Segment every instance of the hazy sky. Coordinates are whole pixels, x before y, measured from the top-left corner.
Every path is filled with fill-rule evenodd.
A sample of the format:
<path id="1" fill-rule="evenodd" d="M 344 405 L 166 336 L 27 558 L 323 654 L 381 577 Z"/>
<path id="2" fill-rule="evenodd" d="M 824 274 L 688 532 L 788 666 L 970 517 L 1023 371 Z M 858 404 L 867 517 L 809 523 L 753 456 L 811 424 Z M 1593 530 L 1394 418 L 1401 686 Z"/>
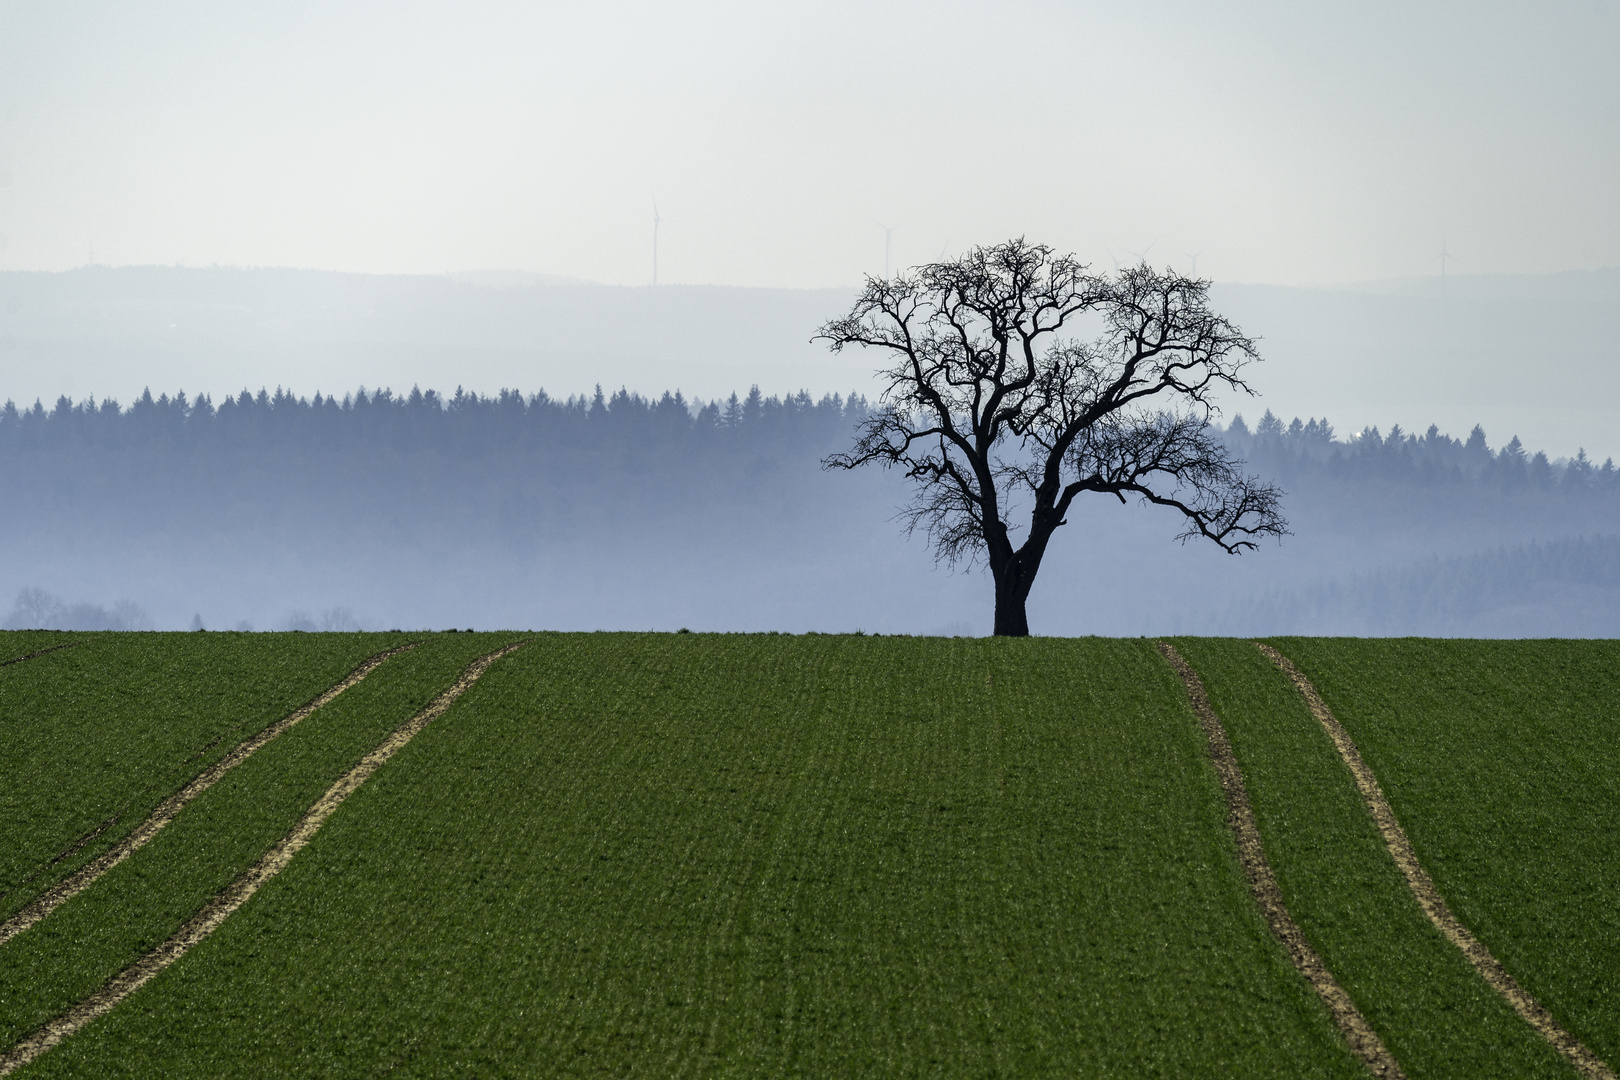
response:
<path id="1" fill-rule="evenodd" d="M 1540 272 L 1620 264 L 1620 12 L 1609 0 L 1527 3 L 750 3 L 113 3 L 0 1 L 0 269 L 56 269 L 97 262 L 276 265 L 382 272 L 433 272 L 502 266 L 635 285 L 651 277 L 652 198 L 663 212 L 661 278 L 668 282 L 793 286 L 847 285 L 883 267 L 885 222 L 900 265 L 1022 232 L 1099 261 L 1141 251 L 1226 280 L 1308 283 L 1433 274 L 1444 241 L 1459 272 Z"/>

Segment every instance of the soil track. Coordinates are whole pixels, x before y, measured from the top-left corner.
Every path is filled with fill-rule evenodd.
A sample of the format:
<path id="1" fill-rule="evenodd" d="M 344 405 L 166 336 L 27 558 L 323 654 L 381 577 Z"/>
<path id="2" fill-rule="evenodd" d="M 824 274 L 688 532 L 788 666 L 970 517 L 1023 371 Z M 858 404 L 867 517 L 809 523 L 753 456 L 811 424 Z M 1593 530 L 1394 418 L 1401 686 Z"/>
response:
<path id="1" fill-rule="evenodd" d="M 1400 1066 L 1305 937 L 1287 909 L 1266 857 L 1243 779 L 1226 733 L 1211 706 L 1200 678 L 1170 644 L 1159 641 L 1158 648 L 1182 680 L 1206 735 L 1229 809 L 1228 820 L 1253 897 L 1275 936 L 1283 943 L 1296 967 L 1322 999 L 1351 1049 L 1375 1076 L 1405 1079 Z"/>
<path id="2" fill-rule="evenodd" d="M 342 680 L 291 714 L 246 740 L 156 808 L 148 819 L 110 850 L 92 861 L 0 924 L 0 946 L 27 930 L 150 841 L 191 801 L 218 782 L 228 771 L 245 761 L 258 750 L 362 680 L 386 659 L 417 646 L 413 643 L 387 650 L 367 659 Z"/>
<path id="3" fill-rule="evenodd" d="M 79 642 L 69 642 L 36 651 L 32 653 L 6 660 L 0 662 L 0 667 L 12 665 L 57 651 L 72 647 Z"/>
<path id="4" fill-rule="evenodd" d="M 0 1077 L 29 1063 L 106 1013 L 206 938 L 249 899 L 266 882 L 281 872 L 345 799 L 477 681 L 492 663 L 521 646 L 519 641 L 476 660 L 465 669 L 454 684 L 397 729 L 347 773 L 340 777 L 306 812 L 290 833 L 255 864 L 236 878 L 161 945 L 107 982 L 100 990 L 20 1042 L 0 1058 Z"/>
<path id="5" fill-rule="evenodd" d="M 1532 996 L 1525 992 L 1479 940 L 1455 918 L 1417 856 L 1384 795 L 1374 773 L 1365 762 L 1345 728 L 1338 722 L 1308 679 L 1288 658 L 1267 644 L 1256 642 L 1257 648 L 1288 676 L 1304 697 L 1313 715 L 1323 726 L 1345 762 L 1393 858 L 1426 915 L 1448 940 L 1466 956 L 1478 973 L 1583 1075 L 1591 1080 L 1616 1080 L 1614 1072 L 1553 1018 Z"/>

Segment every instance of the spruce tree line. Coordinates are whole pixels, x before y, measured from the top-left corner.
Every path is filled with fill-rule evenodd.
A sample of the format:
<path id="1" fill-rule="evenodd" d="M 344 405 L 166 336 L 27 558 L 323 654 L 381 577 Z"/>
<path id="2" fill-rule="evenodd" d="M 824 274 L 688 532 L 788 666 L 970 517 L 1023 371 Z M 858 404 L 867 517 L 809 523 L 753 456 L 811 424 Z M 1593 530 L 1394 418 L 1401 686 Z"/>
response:
<path id="1" fill-rule="evenodd" d="M 10 401 L 0 408 L 0 453 L 70 453 L 95 450 L 144 453 L 258 451 L 286 447 L 340 453 L 353 450 L 438 451 L 463 455 L 551 449 L 700 453 L 740 449 L 755 453 L 819 448 L 824 441 L 843 436 L 868 408 L 862 395 L 827 395 L 816 401 L 806 392 L 765 397 L 755 385 L 744 398 L 710 401 L 688 400 L 678 391 L 653 398 L 621 389 L 607 396 L 599 385 L 593 396 L 552 397 L 543 391 L 527 396 L 512 389 L 485 396 L 458 388 L 452 397 L 416 388 L 401 396 L 385 389 L 335 396 L 299 397 L 286 389 L 246 391 L 215 404 L 209 397 L 144 393 L 125 409 L 114 399 L 73 401 L 63 396 L 48 410 L 39 402 L 23 410 Z"/>
<path id="2" fill-rule="evenodd" d="M 1421 436 L 1404 431 L 1397 423 L 1385 435 L 1374 425 L 1340 441 L 1327 419 L 1294 420 L 1285 424 L 1268 409 L 1252 431 L 1238 414 L 1226 431 L 1226 440 L 1256 464 L 1266 465 L 1295 483 L 1328 477 L 1439 486 L 1477 485 L 1508 490 L 1522 489 L 1563 490 L 1573 494 L 1620 493 L 1620 472 L 1610 457 L 1597 466 L 1582 447 L 1574 458 L 1553 463 L 1543 451 L 1528 452 L 1517 435 L 1494 451 L 1488 444 L 1484 429 L 1476 423 L 1465 440 L 1447 436 L 1432 424 Z"/>
<path id="3" fill-rule="evenodd" d="M 7 507 L 13 529 L 64 533 L 279 535 L 295 546 L 346 532 L 390 545 L 495 535 L 523 546 L 548 536 L 610 535 L 654 528 L 654 521 L 708 516 L 718 529 L 717 511 L 794 514 L 820 458 L 844 442 L 867 406 L 862 396 L 766 396 L 756 388 L 746 395 L 699 403 L 672 392 L 655 398 L 624 391 L 563 398 L 507 390 L 496 394 L 370 391 L 304 398 L 286 390 L 246 392 L 222 400 L 145 392 L 126 408 L 114 400 L 59 400 L 53 408 L 0 406 L 0 504 Z"/>
<path id="4" fill-rule="evenodd" d="M 126 408 L 114 399 L 57 400 L 53 407 L 0 405 L 0 455 L 78 455 L 108 452 L 166 455 L 285 449 L 338 455 L 347 452 L 432 452 L 477 456 L 572 450 L 619 457 L 674 453 L 699 457 L 739 453 L 771 456 L 817 451 L 843 437 L 869 410 L 859 393 L 812 398 L 807 392 L 765 397 L 756 385 L 745 396 L 705 402 L 667 391 L 657 398 L 627 391 L 561 398 L 506 390 L 487 396 L 458 389 L 450 396 L 414 388 L 407 394 L 364 389 L 342 396 L 299 397 L 287 389 L 244 391 L 215 405 L 210 396 L 145 392 Z M 1543 451 L 1530 452 L 1516 435 L 1495 450 L 1478 424 L 1465 439 L 1450 437 L 1432 425 L 1420 436 L 1393 425 L 1386 436 L 1376 425 L 1341 439 L 1327 418 L 1284 422 L 1268 410 L 1252 430 L 1239 414 L 1224 431 L 1225 440 L 1257 464 L 1275 465 L 1299 480 L 1317 474 L 1450 485 L 1467 484 L 1589 491 L 1620 490 L 1620 471 L 1610 457 L 1597 465 L 1583 448 L 1571 459 L 1552 462 Z"/>

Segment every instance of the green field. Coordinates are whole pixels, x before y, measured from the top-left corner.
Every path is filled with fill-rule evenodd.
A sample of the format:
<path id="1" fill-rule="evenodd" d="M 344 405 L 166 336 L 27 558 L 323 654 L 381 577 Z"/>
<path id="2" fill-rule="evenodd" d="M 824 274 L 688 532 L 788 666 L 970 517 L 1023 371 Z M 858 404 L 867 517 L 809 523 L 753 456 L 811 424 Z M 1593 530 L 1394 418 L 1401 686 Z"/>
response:
<path id="1" fill-rule="evenodd" d="M 533 634 L 357 790 L 284 870 L 212 935 L 112 1010 L 16 1076 L 617 1075 L 1366 1076 L 1250 898 L 1205 740 L 1180 682 L 1150 641 L 930 639 L 777 635 Z M 13 912 L 110 843 L 208 763 L 390 646 L 421 640 L 227 774 L 143 848 L 0 950 L 0 1052 L 63 1012 L 154 947 L 283 836 L 329 784 L 508 635 L 85 635 L 73 647 L 0 669 L 0 774 L 9 777 L 0 864 Z M 1557 1018 L 1608 1061 L 1616 1054 L 1614 848 L 1617 648 L 1614 644 L 1282 641 L 1352 732 L 1452 908 Z M 1230 735 L 1277 879 L 1293 916 L 1410 1077 L 1576 1075 L 1427 922 L 1395 868 L 1332 747 L 1287 680 L 1247 642 L 1179 640 Z M 67 860 L 49 861 L 116 810 L 119 822 Z M 0 633 L 0 659 L 32 651 L 28 635 Z"/>
<path id="2" fill-rule="evenodd" d="M 1386 850 L 1347 769 L 1294 688 L 1250 642 L 1177 639 L 1176 646 L 1200 672 L 1230 736 L 1252 797 L 1267 851 L 1290 911 L 1411 1077 L 1534 1076 L 1568 1075 L 1560 1058 L 1483 980 L 1427 919 Z"/>
<path id="3" fill-rule="evenodd" d="M 53 631 L 0 631 L 0 666 L 6 666 L 45 651 L 68 646 L 76 640 L 77 635 L 69 635 Z"/>
<path id="4" fill-rule="evenodd" d="M 0 669 L 0 822 L 0 919 L 117 841 L 187 779 L 225 754 L 231 747 L 319 694 L 367 657 L 406 640 L 395 635 L 15 633 L 0 633 L 0 657 L 20 656 L 59 644 L 70 646 Z"/>
<path id="5" fill-rule="evenodd" d="M 1620 708 L 1620 643 L 1560 641 L 1504 642 L 1288 640 L 1275 643 L 1299 664 L 1358 742 L 1429 870 L 1453 909 L 1534 996 L 1612 1067 L 1620 1064 Z"/>

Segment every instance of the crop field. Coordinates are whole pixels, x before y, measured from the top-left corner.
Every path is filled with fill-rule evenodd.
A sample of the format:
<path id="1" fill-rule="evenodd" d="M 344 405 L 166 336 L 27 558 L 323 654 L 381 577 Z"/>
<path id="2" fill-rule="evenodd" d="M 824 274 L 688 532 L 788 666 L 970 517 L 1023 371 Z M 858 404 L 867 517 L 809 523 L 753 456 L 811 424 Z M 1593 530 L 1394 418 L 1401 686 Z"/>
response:
<path id="1" fill-rule="evenodd" d="M 1465 958 L 1430 924 L 1389 855 L 1346 770 L 1297 692 L 1249 641 L 1177 640 L 1175 644 L 1205 679 L 1213 706 L 1225 723 L 1254 801 L 1265 846 L 1288 907 L 1410 1076 L 1449 1077 L 1568 1075 L 1560 1057 L 1474 972 Z"/>
<path id="2" fill-rule="evenodd" d="M 116 842 L 189 776 L 224 756 L 233 746 L 320 693 L 371 654 L 403 642 L 386 635 L 0 633 L 0 659 L 51 651 L 0 669 L 0 819 L 5 823 L 0 848 L 0 919 Z"/>
<path id="3" fill-rule="evenodd" d="M 1620 643 L 1583 641 L 1459 642 L 1416 639 L 1354 642 L 1300 639 L 1276 642 L 1306 672 L 1361 747 L 1429 871 L 1461 920 L 1472 928 L 1522 984 L 1611 1066 L 1620 1063 L 1620 819 Z"/>
<path id="4" fill-rule="evenodd" d="M 60 633 L 51 631 L 0 631 L 0 666 L 7 666 L 55 649 L 65 647 L 68 643 L 66 636 Z"/>
<path id="5" fill-rule="evenodd" d="M 1218 749 L 1182 678 L 1151 641 L 667 634 L 3 634 L 0 660 L 66 647 L 0 668 L 0 771 L 7 777 L 0 868 L 0 1068 L 22 1076 L 597 1075 L 1364 1076 L 1368 1066 L 1258 898 Z M 1278 641 L 1355 741 L 1450 910 L 1597 1063 L 1619 1059 L 1615 897 L 1619 648 L 1609 643 Z M 1227 739 L 1280 898 L 1300 933 L 1404 1076 L 1597 1076 L 1529 1022 L 1427 914 L 1333 742 L 1293 682 L 1250 641 L 1176 640 Z"/>

